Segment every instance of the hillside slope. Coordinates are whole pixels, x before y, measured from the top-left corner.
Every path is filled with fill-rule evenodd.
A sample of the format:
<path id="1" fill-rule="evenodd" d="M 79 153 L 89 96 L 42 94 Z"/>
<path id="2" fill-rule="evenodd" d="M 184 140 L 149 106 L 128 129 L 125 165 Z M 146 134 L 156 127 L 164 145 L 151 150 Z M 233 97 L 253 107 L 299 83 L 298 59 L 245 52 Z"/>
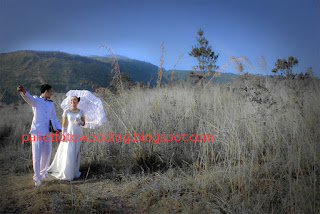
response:
<path id="1" fill-rule="evenodd" d="M 72 89 L 82 89 L 93 90 L 97 87 L 108 87 L 110 82 L 110 78 L 115 75 L 111 73 L 112 67 L 112 59 L 109 57 L 87 57 L 60 52 L 46 51 L 16 51 L 18 52 L 4 53 L 0 54 L 0 101 L 9 104 L 20 100 L 19 96 L 16 90 L 17 83 L 21 84 L 32 94 L 39 94 L 40 84 L 47 83 L 53 86 L 54 91 L 64 93 Z M 136 60 L 121 58 L 119 62 L 120 71 L 129 75 L 133 82 L 140 81 L 148 82 L 152 77 L 151 84 L 152 87 L 155 83 L 158 68 L 152 64 Z"/>
<path id="2" fill-rule="evenodd" d="M 0 92 L 2 93 L 2 97 L 1 101 L 7 103 L 15 102 L 19 96 L 16 90 L 17 83 L 22 84 L 31 94 L 39 94 L 39 88 L 41 84 L 46 83 L 51 84 L 56 92 L 66 92 L 71 89 L 84 89 L 93 90 L 92 82 L 102 87 L 107 87 L 109 83 L 111 66 L 110 64 L 105 63 L 85 57 L 59 52 L 37 51 L 19 51 L 5 54 L 0 54 Z"/>

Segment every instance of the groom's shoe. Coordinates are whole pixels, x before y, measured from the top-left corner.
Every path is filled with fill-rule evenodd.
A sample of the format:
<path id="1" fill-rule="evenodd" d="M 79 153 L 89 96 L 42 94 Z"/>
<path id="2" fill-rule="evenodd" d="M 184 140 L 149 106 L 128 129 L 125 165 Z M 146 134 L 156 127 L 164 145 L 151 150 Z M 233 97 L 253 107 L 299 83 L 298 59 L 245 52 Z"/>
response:
<path id="1" fill-rule="evenodd" d="M 35 180 L 35 187 L 38 187 L 42 185 L 42 181 L 41 180 L 37 180 L 36 182 Z"/>

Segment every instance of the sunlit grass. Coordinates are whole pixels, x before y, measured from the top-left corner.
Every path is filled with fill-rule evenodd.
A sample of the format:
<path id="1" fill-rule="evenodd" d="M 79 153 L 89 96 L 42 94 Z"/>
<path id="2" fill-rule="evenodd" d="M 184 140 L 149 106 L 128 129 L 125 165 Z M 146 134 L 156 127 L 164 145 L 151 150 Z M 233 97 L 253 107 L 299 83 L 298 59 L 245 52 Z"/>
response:
<path id="1" fill-rule="evenodd" d="M 127 145 L 123 142 L 83 142 L 82 147 L 82 179 L 77 181 L 72 193 L 73 182 L 64 184 L 63 189 L 57 180 L 43 188 L 54 188 L 42 193 L 43 197 L 47 197 L 51 205 L 39 201 L 33 206 L 33 210 L 49 211 L 63 200 L 67 211 L 85 208 L 96 210 L 103 209 L 94 207 L 95 203 L 108 203 L 111 210 L 121 210 L 112 199 L 112 195 L 117 195 L 120 203 L 125 203 L 128 211 L 162 212 L 209 212 L 232 213 L 236 212 L 257 213 L 315 213 L 319 211 L 319 190 L 320 118 L 319 83 L 318 79 L 308 80 L 281 80 L 275 77 L 266 77 L 250 75 L 242 75 L 235 82 L 222 85 L 216 84 L 208 85 L 204 88 L 194 87 L 184 84 L 154 89 L 142 89 L 136 88 L 118 95 L 103 92 L 97 94 L 103 101 L 108 121 L 101 127 L 94 130 L 84 130 L 84 134 L 98 134 L 112 131 L 116 134 L 129 134 L 145 132 L 151 134 L 214 134 L 214 142 L 158 142 L 131 142 Z M 27 175 L 28 179 L 22 178 L 24 182 L 29 182 L 26 187 L 20 186 L 18 177 L 15 184 L 7 183 L 6 188 L 27 194 L 32 185 L 32 160 L 30 143 L 21 144 L 21 135 L 29 132 L 32 115 L 31 107 L 27 105 L 9 106 L 3 105 L 0 110 L 1 128 L 1 163 L 8 180 L 12 173 Z M 56 94 L 54 98 L 57 115 L 63 115 L 59 105 L 64 98 L 63 94 Z M 59 142 L 53 142 L 53 157 Z M 99 195 L 92 193 L 98 190 Z M 108 188 L 115 192 L 107 192 Z M 36 195 L 37 200 L 43 200 Z"/>

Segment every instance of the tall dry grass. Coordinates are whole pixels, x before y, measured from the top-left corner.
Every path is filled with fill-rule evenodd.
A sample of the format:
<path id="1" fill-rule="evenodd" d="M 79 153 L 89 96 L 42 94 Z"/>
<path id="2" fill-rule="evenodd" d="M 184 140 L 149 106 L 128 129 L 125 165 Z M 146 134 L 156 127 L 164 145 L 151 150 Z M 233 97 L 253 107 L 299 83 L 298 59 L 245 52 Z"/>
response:
<path id="1" fill-rule="evenodd" d="M 106 92 L 97 94 L 103 101 L 108 122 L 96 130 L 84 130 L 84 134 L 99 134 L 102 130 L 105 134 L 112 130 L 115 134 L 129 134 L 145 132 L 151 134 L 214 134 L 214 142 L 175 142 L 154 144 L 154 142 L 131 142 L 127 145 L 123 142 L 84 142 L 82 146 L 82 171 L 85 179 L 95 178 L 120 180 L 122 185 L 117 188 L 124 194 L 136 196 L 128 199 L 127 203 L 147 212 L 168 212 L 267 213 L 318 213 L 320 209 L 319 181 L 320 127 L 320 85 L 318 79 L 300 80 L 283 80 L 276 77 L 252 75 L 242 75 L 233 83 L 208 85 L 204 88 L 190 87 L 187 83 L 178 85 L 172 88 L 162 87 L 147 90 L 135 88 L 131 91 L 116 95 Z M 2 106 L 0 110 L 1 121 L 9 121 L 1 124 L 1 161 L 9 164 L 8 170 L 19 173 L 32 172 L 31 151 L 30 145 L 21 143 L 21 134 L 27 133 L 32 119 L 31 107 L 24 105 L 12 106 Z M 55 100 L 57 115 L 62 115 L 62 111 L 59 107 L 64 95 L 56 95 Z M 53 155 L 59 143 L 53 143 Z"/>

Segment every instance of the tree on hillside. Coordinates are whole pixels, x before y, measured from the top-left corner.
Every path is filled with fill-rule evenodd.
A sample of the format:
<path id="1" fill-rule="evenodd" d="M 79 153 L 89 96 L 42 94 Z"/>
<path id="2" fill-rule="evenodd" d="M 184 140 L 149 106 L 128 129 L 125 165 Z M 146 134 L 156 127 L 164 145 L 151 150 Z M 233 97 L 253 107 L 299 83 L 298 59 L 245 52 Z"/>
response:
<path id="1" fill-rule="evenodd" d="M 193 67 L 196 72 L 197 69 L 202 72 L 205 77 L 206 72 L 210 74 L 214 74 L 218 68 L 219 67 L 215 65 L 217 59 L 218 59 L 219 54 L 215 55 L 214 51 L 212 51 L 212 47 L 209 44 L 209 43 L 203 35 L 204 33 L 202 29 L 199 29 L 197 33 L 198 37 L 197 36 L 197 41 L 198 43 L 194 46 L 192 46 L 192 51 L 188 54 L 191 56 L 196 57 L 198 61 L 198 65 Z"/>
<path id="2" fill-rule="evenodd" d="M 298 59 L 293 57 L 294 56 L 290 56 L 289 55 L 288 60 L 284 59 L 278 59 L 276 63 L 275 64 L 275 68 L 273 69 L 272 70 L 273 73 L 278 73 L 276 72 L 281 71 L 281 75 L 285 74 L 287 78 L 294 78 L 295 76 L 292 72 L 292 70 L 293 66 L 298 64 Z"/>

